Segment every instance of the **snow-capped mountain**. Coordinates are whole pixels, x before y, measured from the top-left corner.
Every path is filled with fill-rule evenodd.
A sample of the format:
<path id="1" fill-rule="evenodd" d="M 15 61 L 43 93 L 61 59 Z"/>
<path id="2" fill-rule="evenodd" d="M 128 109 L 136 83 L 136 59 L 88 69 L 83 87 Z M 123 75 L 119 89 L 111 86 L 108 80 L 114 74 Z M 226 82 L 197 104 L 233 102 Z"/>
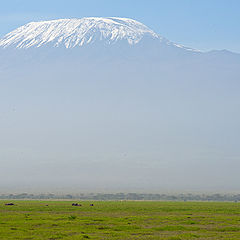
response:
<path id="1" fill-rule="evenodd" d="M 224 186 L 228 189 L 235 185 L 238 189 L 239 175 L 240 137 L 240 111 L 238 111 L 240 103 L 240 55 L 226 51 L 198 52 L 167 40 L 139 22 L 124 18 L 85 18 L 81 19 L 67 19 L 29 23 L 6 35 L 0 42 L 0 157 L 1 161 L 0 176 L 11 185 L 13 174 L 17 180 L 16 189 L 31 185 L 35 190 L 40 186 L 47 188 L 58 186 L 99 189 L 103 186 L 109 189 L 131 188 L 160 189 L 177 186 L 184 189 L 197 186 Z M 231 173 L 235 174 L 235 183 L 228 181 Z M 4 181 L 0 181 L 0 186 L 4 186 Z"/>
<path id="2" fill-rule="evenodd" d="M 72 48 L 94 43 L 99 41 L 105 43 L 103 44 L 111 45 L 121 41 L 125 41 L 130 45 L 134 45 L 138 43 L 143 39 L 157 40 L 163 44 L 173 46 L 179 48 L 183 48 L 187 50 L 194 50 L 171 42 L 156 33 L 140 22 L 127 18 L 107 17 L 109 18 L 92 17 L 87 18 L 77 19 L 63 19 L 48 21 L 32 22 L 20 27 L 6 35 L 0 42 L 0 46 L 4 48 L 9 47 L 13 47 L 26 49 L 29 48 L 38 48 L 45 45 L 57 47 L 63 46 L 66 48 Z"/>

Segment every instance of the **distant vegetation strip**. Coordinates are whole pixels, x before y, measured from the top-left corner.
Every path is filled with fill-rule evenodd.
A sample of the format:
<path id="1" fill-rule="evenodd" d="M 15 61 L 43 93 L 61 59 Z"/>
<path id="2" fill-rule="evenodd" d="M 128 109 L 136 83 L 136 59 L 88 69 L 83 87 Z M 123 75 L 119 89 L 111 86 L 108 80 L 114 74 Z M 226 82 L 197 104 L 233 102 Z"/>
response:
<path id="1" fill-rule="evenodd" d="M 166 201 L 232 201 L 236 202 L 240 201 L 240 194 L 175 194 L 171 195 L 167 194 L 160 194 L 138 193 L 106 193 L 108 194 L 100 193 L 93 193 L 85 194 L 87 193 L 75 194 L 68 194 L 64 195 L 52 194 L 34 194 L 22 193 L 20 194 L 0 194 L 0 199 L 70 199 L 93 200 L 143 200 Z"/>

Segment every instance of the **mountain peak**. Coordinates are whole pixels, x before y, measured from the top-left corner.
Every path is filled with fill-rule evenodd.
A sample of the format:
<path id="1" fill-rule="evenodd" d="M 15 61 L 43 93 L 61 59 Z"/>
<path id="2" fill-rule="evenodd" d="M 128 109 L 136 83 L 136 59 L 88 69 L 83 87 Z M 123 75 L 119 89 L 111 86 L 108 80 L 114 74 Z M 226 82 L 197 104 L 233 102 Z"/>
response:
<path id="1" fill-rule="evenodd" d="M 103 41 L 107 44 L 113 44 L 118 41 L 123 40 L 127 42 L 131 45 L 136 44 L 141 41 L 145 37 L 149 37 L 155 39 L 165 40 L 143 24 L 135 20 L 127 18 L 109 17 L 105 18 L 99 17 L 85 17 L 87 18 L 75 19 L 61 19 L 48 21 L 32 22 L 29 23 L 20 27 L 6 35 L 0 42 L 0 46 L 5 48 L 11 46 L 18 48 L 40 47 L 46 45 L 52 45 L 55 47 L 63 46 L 66 48 L 72 48 L 92 43 L 98 41 Z"/>

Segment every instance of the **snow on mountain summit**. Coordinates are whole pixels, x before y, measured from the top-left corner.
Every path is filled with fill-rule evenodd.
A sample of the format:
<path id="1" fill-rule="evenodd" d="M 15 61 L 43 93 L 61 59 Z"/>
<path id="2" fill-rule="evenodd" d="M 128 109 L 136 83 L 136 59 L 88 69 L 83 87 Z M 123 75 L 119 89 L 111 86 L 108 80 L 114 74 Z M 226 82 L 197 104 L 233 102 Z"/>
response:
<path id="1" fill-rule="evenodd" d="M 48 21 L 32 22 L 20 27 L 6 35 L 3 39 L 0 40 L 0 46 L 5 48 L 11 46 L 19 48 L 41 47 L 47 44 L 51 44 L 56 47 L 61 46 L 68 48 L 73 48 L 77 46 L 81 46 L 101 40 L 108 44 L 112 44 L 120 40 L 126 40 L 130 45 L 137 44 L 143 37 L 147 36 L 154 39 L 163 39 L 153 31 L 141 23 L 131 19 L 111 17 L 107 18 L 89 17 L 90 18 L 74 19 L 63 19 Z"/>

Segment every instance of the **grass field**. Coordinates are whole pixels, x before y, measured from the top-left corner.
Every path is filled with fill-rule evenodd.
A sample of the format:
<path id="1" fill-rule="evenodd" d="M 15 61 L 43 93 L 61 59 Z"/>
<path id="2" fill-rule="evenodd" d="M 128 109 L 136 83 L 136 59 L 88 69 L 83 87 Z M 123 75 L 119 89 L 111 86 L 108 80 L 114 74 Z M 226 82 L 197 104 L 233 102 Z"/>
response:
<path id="1" fill-rule="evenodd" d="M 240 203 L 206 202 L 155 202 L 127 201 L 95 202 L 93 207 L 89 206 L 91 202 L 83 201 L 81 207 L 73 207 L 69 201 L 13 201 L 14 206 L 5 206 L 6 201 L 0 200 L 0 240 L 11 239 L 43 239 L 45 240 L 64 239 L 163 239 L 176 240 L 199 239 L 225 239 L 229 240 L 234 239 L 240 239 Z"/>

